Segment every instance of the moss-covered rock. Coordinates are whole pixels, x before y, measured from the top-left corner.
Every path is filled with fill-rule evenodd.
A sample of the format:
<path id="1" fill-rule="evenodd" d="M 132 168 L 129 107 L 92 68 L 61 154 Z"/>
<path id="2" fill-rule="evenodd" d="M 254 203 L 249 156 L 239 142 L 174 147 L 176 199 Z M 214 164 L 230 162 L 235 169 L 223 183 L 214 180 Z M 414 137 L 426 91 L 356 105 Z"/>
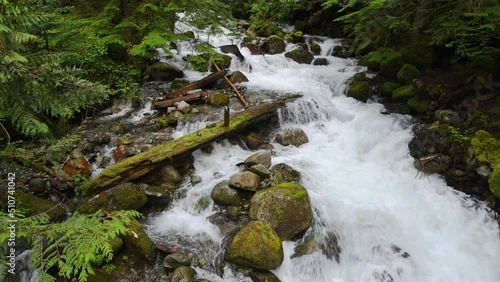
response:
<path id="1" fill-rule="evenodd" d="M 296 62 L 300 64 L 311 64 L 311 63 L 314 58 L 314 57 L 309 51 L 302 49 L 296 49 L 285 53 L 285 57 L 289 58 Z"/>
<path id="2" fill-rule="evenodd" d="M 381 93 L 383 96 L 390 97 L 394 91 L 395 90 L 402 86 L 400 83 L 396 82 L 392 82 L 388 81 L 390 82 L 384 82 L 382 85 L 381 89 Z"/>
<path id="3" fill-rule="evenodd" d="M 273 179 L 273 183 L 276 184 L 287 182 L 295 182 L 299 183 L 301 179 L 301 175 L 300 172 L 299 172 L 288 165 L 283 163 L 279 163 L 271 168 L 271 174 Z"/>
<path id="4" fill-rule="evenodd" d="M 216 92 L 209 96 L 208 102 L 211 106 L 216 107 L 222 107 L 228 105 L 230 101 L 229 96 L 220 92 Z"/>
<path id="5" fill-rule="evenodd" d="M 407 84 L 411 82 L 420 75 L 420 71 L 417 68 L 412 65 L 408 64 L 404 64 L 401 68 L 399 72 L 397 73 L 397 77 L 400 82 L 404 84 Z"/>
<path id="6" fill-rule="evenodd" d="M 321 46 L 316 43 L 311 43 L 309 49 L 310 47 L 311 52 L 315 55 L 320 55 L 321 53 Z"/>
<path id="7" fill-rule="evenodd" d="M 379 48 L 375 51 L 373 51 L 364 56 L 361 60 L 361 63 L 367 66 L 368 69 L 374 71 L 379 71 L 381 67 L 381 64 L 391 57 L 395 56 L 398 53 L 394 50 L 389 48 Z"/>
<path id="8" fill-rule="evenodd" d="M 268 271 L 259 270 L 255 270 L 248 274 L 248 277 L 250 277 L 252 281 L 253 282 L 281 282 L 281 280 L 275 275 L 272 272 Z"/>
<path id="9" fill-rule="evenodd" d="M 176 268 L 173 273 L 170 281 L 173 282 L 194 282 L 195 280 L 196 271 L 193 269 L 189 267 L 185 266 L 181 266 L 177 268 Z"/>
<path id="10" fill-rule="evenodd" d="M 291 35 L 294 43 L 303 42 L 304 40 L 304 35 L 302 31 L 296 31 L 291 34 Z"/>
<path id="11" fill-rule="evenodd" d="M 124 145 L 130 145 L 134 143 L 134 140 L 128 136 L 121 136 L 116 139 L 116 144 L 117 146 Z"/>
<path id="12" fill-rule="evenodd" d="M 292 145 L 298 147 L 309 142 L 308 138 L 305 132 L 300 128 L 288 128 L 284 130 L 282 134 L 281 133 L 276 135 L 276 142 L 284 146 L 287 146 Z"/>
<path id="13" fill-rule="evenodd" d="M 286 45 L 283 39 L 275 35 L 273 35 L 268 38 L 267 39 L 264 45 L 265 50 L 267 54 L 276 54 L 283 53 L 285 50 Z"/>
<path id="14" fill-rule="evenodd" d="M 411 109 L 408 105 L 407 103 L 403 103 L 399 102 L 400 103 L 395 102 L 397 103 L 385 103 L 383 104 L 386 109 L 388 113 L 405 114 L 411 114 L 412 110 Z"/>
<path id="15" fill-rule="evenodd" d="M 247 77 L 240 71 L 235 71 L 229 76 L 229 80 L 234 84 L 245 82 L 247 82 L 249 81 Z"/>
<path id="16" fill-rule="evenodd" d="M 489 176 L 488 182 L 490 187 L 489 187 L 492 192 L 496 197 L 500 198 L 500 140 L 497 139 L 492 135 L 486 131 L 480 130 L 476 132 L 471 140 L 471 144 L 474 150 L 474 152 L 480 162 L 488 163 L 492 169 L 492 171 Z"/>
<path id="17" fill-rule="evenodd" d="M 281 240 L 272 227 L 265 223 L 260 221 L 252 221 L 240 230 L 233 238 L 229 245 L 224 258 L 229 262 L 241 266 L 252 267 L 260 269 L 272 270 L 277 268 L 281 265 L 284 255 Z"/>
<path id="18" fill-rule="evenodd" d="M 229 185 L 229 181 L 223 181 L 219 183 L 213 188 L 213 189 L 211 193 L 211 197 L 216 203 L 225 205 L 240 206 L 241 204 L 242 198 L 239 190 L 237 189 L 231 188 Z"/>
<path id="19" fill-rule="evenodd" d="M 53 220 L 65 215 L 65 211 L 58 203 L 37 197 L 32 194 L 19 191 L 16 191 L 14 196 L 15 196 L 16 203 L 15 203 L 17 211 L 23 210 L 26 216 L 30 216 L 45 213 Z M 3 203 L 7 203 L 9 194 L 5 192 L 6 191 L 0 191 L 0 198 Z"/>
<path id="20" fill-rule="evenodd" d="M 179 183 L 182 181 L 182 177 L 178 171 L 176 170 L 174 166 L 170 165 L 164 165 L 166 166 L 162 166 L 159 170 L 160 176 L 161 174 L 160 180 L 165 183 Z"/>
<path id="21" fill-rule="evenodd" d="M 429 99 L 422 97 L 418 96 L 414 96 L 407 101 L 408 106 L 413 110 L 418 113 L 424 113 L 428 111 L 431 107 L 431 102 Z"/>
<path id="22" fill-rule="evenodd" d="M 395 102 L 407 102 L 410 98 L 414 97 L 416 93 L 416 88 L 412 85 L 406 85 L 395 89 L 392 93 L 392 100 Z"/>
<path id="23" fill-rule="evenodd" d="M 359 81 L 357 82 L 351 82 L 349 85 L 346 95 L 355 99 L 362 102 L 366 102 L 368 100 L 370 88 L 368 82 L 364 81 Z"/>
<path id="24" fill-rule="evenodd" d="M 104 209 L 109 212 L 120 210 L 136 210 L 144 206 L 147 202 L 147 196 L 143 190 L 138 185 L 131 183 L 123 183 L 94 196 L 85 202 L 80 208 L 80 212 L 86 214 L 94 213 L 100 209 Z"/>
<path id="25" fill-rule="evenodd" d="M 167 63 L 157 62 L 148 67 L 146 71 L 147 77 L 148 80 L 163 81 L 171 81 L 177 78 L 182 78 L 184 75 L 183 71 L 176 67 L 168 64 Z"/>
<path id="26" fill-rule="evenodd" d="M 259 191 L 251 198 L 249 215 L 251 220 L 259 220 L 267 223 L 273 228 L 282 240 L 290 240 L 296 235 L 310 227 L 312 220 L 312 211 L 309 197 L 306 189 L 297 183 L 281 183 L 270 188 Z"/>
<path id="27" fill-rule="evenodd" d="M 232 175 L 229 180 L 229 185 L 232 187 L 244 190 L 255 191 L 257 191 L 259 187 L 260 181 L 260 177 L 256 174 L 252 172 L 248 171 L 245 171 Z"/>
<path id="28" fill-rule="evenodd" d="M 127 227 L 131 231 L 124 236 L 123 235 L 123 240 L 127 249 L 133 254 L 138 256 L 148 261 L 152 261 L 154 258 L 154 252 L 153 243 L 146 233 L 144 231 L 140 223 L 136 220 L 132 220 Z"/>
<path id="29" fill-rule="evenodd" d="M 181 253 L 174 253 L 166 256 L 163 261 L 163 268 L 168 271 L 171 271 L 181 266 L 190 266 L 193 261 L 194 257 L 191 255 L 189 255 Z"/>

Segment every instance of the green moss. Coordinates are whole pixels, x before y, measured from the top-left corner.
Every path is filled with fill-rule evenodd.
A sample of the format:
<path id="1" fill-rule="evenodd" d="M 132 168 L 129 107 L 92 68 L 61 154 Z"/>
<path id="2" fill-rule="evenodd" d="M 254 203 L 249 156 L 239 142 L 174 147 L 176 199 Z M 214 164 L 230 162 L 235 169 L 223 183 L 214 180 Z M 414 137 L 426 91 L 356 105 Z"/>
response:
<path id="1" fill-rule="evenodd" d="M 286 53 L 285 52 L 285 57 L 289 58 L 300 64 L 310 64 L 314 58 L 314 57 L 308 50 L 300 49 L 295 49 Z"/>
<path id="2" fill-rule="evenodd" d="M 147 235 L 142 228 L 141 224 L 136 220 L 132 220 L 127 227 L 128 227 L 130 231 L 127 235 L 123 237 L 124 242 L 128 250 L 132 253 L 140 256 L 144 259 L 151 261 L 154 259 L 154 254 L 153 243 Z"/>
<path id="3" fill-rule="evenodd" d="M 292 34 L 293 40 L 295 43 L 300 42 L 304 41 L 303 40 L 303 37 L 304 35 L 302 31 L 297 31 Z"/>
<path id="4" fill-rule="evenodd" d="M 480 162 L 488 163 L 492 169 L 492 172 L 489 177 L 489 187 L 492 192 L 495 196 L 500 198 L 500 140 L 498 140 L 493 136 L 489 133 L 483 130 L 480 130 L 476 132 L 471 140 L 471 144 L 477 157 Z"/>
<path id="5" fill-rule="evenodd" d="M 411 85 L 406 85 L 395 89 L 392 93 L 392 97 L 393 101 L 398 102 L 406 102 L 415 95 L 416 91 L 415 87 Z"/>
<path id="6" fill-rule="evenodd" d="M 91 198 L 80 207 L 80 212 L 86 214 L 94 213 L 101 209 L 104 209 L 109 212 L 121 210 L 135 210 L 144 206 L 147 202 L 147 197 L 144 191 L 134 184 L 130 183 L 124 183 L 101 193 Z"/>
<path id="7" fill-rule="evenodd" d="M 321 51 L 321 49 L 320 45 L 316 44 L 317 43 L 313 43 L 310 45 L 310 49 L 312 53 L 316 55 L 320 55 Z"/>
<path id="8" fill-rule="evenodd" d="M 354 81 L 349 84 L 349 87 L 347 92 L 346 95 L 355 99 L 362 102 L 366 102 L 368 100 L 369 94 L 369 89 L 370 91 L 369 85 L 367 81 Z"/>
<path id="9" fill-rule="evenodd" d="M 418 113 L 422 113 L 427 112 L 430 108 L 430 100 L 423 98 L 422 98 L 418 96 L 414 96 L 407 101 L 407 103 L 410 108 Z"/>
<path id="10" fill-rule="evenodd" d="M 382 95 L 387 96 L 391 96 L 394 90 L 395 90 L 402 86 L 400 83 L 396 82 L 385 82 L 384 84 L 383 82 L 381 89 Z"/>
<path id="11" fill-rule="evenodd" d="M 228 105 L 230 101 L 229 96 L 220 92 L 213 93 L 215 94 L 210 95 L 208 102 L 211 106 L 216 107 L 222 107 Z"/>
<path id="12" fill-rule="evenodd" d="M 25 216 L 37 215 L 42 213 L 46 213 L 53 220 L 65 215 L 64 209 L 57 203 L 37 197 L 29 193 L 17 191 L 15 193 L 16 207 L 17 211 L 22 210 L 26 211 Z M 7 203 L 8 194 L 4 192 L 5 193 L 0 193 L 1 197 L 3 203 Z"/>
<path id="13" fill-rule="evenodd" d="M 153 121 L 161 127 L 159 128 L 164 128 L 168 127 L 168 124 L 165 119 L 161 118 L 157 118 Z"/>
<path id="14" fill-rule="evenodd" d="M 381 64 L 390 58 L 396 55 L 398 53 L 392 49 L 388 48 L 379 48 L 375 51 L 373 51 L 364 56 L 361 60 L 361 63 L 367 66 L 369 70 L 378 71 L 380 70 L 381 66 Z"/>
<path id="15" fill-rule="evenodd" d="M 412 82 L 416 77 L 420 76 L 420 72 L 417 68 L 412 65 L 408 64 L 404 64 L 401 68 L 399 72 L 397 73 L 397 77 L 399 81 L 405 84 Z"/>

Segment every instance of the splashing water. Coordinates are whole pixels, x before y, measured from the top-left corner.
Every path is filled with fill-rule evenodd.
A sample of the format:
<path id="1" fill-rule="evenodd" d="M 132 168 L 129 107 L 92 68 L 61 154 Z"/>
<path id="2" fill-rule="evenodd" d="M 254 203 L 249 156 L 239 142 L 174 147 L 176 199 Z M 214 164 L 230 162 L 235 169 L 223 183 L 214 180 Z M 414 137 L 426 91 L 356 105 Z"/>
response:
<path id="1" fill-rule="evenodd" d="M 440 282 L 445 281 L 476 282 L 500 282 L 500 241 L 498 225 L 484 204 L 475 202 L 463 194 L 448 187 L 443 179 L 437 175 L 420 175 L 414 167 L 407 145 L 412 138 L 410 117 L 399 115 L 382 115 L 383 106 L 376 103 L 360 103 L 343 95 L 347 80 L 355 73 L 363 70 L 354 60 L 329 57 L 327 53 L 333 46 L 340 44 L 338 40 L 321 38 L 322 57 L 327 58 L 329 66 L 302 65 L 285 58 L 283 54 L 259 56 L 251 56 L 245 47 L 241 51 L 247 61 L 234 60 L 231 69 L 240 70 L 250 79 L 246 85 L 249 91 L 269 90 L 279 93 L 299 93 L 304 96 L 280 111 L 281 127 L 301 127 L 307 134 L 310 142 L 298 148 L 274 144 L 273 164 L 284 162 L 302 172 L 302 183 L 308 190 L 314 211 L 314 232 L 319 234 L 336 233 L 341 250 L 339 262 L 319 252 L 293 258 L 295 242 L 284 242 L 285 259 L 282 265 L 273 272 L 283 281 L 388 282 Z M 220 254 L 221 235 L 217 227 L 208 222 L 207 217 L 214 213 L 212 205 L 201 211 L 194 208 L 201 197 L 209 197 L 212 187 L 238 171 L 235 165 L 253 153 L 223 142 L 215 145 L 212 154 L 207 155 L 198 151 L 194 153 L 196 172 L 203 181 L 195 185 L 185 182 L 182 187 L 187 195 L 176 201 L 170 209 L 149 219 L 148 231 L 155 241 L 179 244 L 186 241 L 201 248 L 201 253 L 212 261 Z M 223 278 L 204 273 L 214 281 L 243 281 L 243 277 L 227 272 Z M 206 125 L 202 122 L 197 125 L 189 124 L 189 131 Z M 185 132 L 186 128 L 178 128 L 179 132 Z"/>

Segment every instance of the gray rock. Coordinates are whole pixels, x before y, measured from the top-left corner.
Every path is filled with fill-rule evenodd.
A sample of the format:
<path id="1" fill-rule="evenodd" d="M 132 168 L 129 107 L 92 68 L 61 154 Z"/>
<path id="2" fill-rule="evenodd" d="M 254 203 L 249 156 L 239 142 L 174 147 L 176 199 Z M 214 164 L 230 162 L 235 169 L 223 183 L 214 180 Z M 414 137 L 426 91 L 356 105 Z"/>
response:
<path id="1" fill-rule="evenodd" d="M 180 266 L 174 270 L 174 272 L 170 281 L 173 282 L 192 282 L 196 281 L 194 279 L 196 274 L 195 270 L 189 267 L 185 266 Z"/>
<path id="2" fill-rule="evenodd" d="M 270 168 L 271 164 L 271 153 L 267 151 L 263 151 L 254 154 L 247 158 L 243 163 L 244 163 L 246 167 L 250 167 L 257 164 L 260 164 L 267 168 Z"/>
<path id="3" fill-rule="evenodd" d="M 240 189 L 245 190 L 253 191 L 257 191 L 259 187 L 260 181 L 260 177 L 256 174 L 252 172 L 248 171 L 244 171 L 246 172 L 241 172 L 234 175 L 230 177 L 229 182 L 229 186 Z"/>
<path id="4" fill-rule="evenodd" d="M 185 114 L 190 113 L 192 109 L 190 105 L 184 101 L 179 101 L 181 102 L 176 102 L 175 105 L 179 111 L 183 112 Z"/>
<path id="5" fill-rule="evenodd" d="M 316 58 L 315 60 L 314 58 L 313 65 L 320 66 L 325 66 L 329 65 L 329 63 L 327 59 L 325 58 Z"/>
<path id="6" fill-rule="evenodd" d="M 261 164 L 257 164 L 248 168 L 248 170 L 258 175 L 262 178 L 268 178 L 270 177 L 271 173 L 267 167 Z"/>
<path id="7" fill-rule="evenodd" d="M 284 130 L 283 134 L 277 134 L 276 138 L 276 142 L 284 146 L 287 146 L 292 145 L 298 147 L 299 147 L 304 144 L 309 142 L 308 138 L 306 134 L 302 129 L 298 128 L 289 128 Z"/>
<path id="8" fill-rule="evenodd" d="M 414 164 L 416 168 L 425 173 L 434 173 L 442 171 L 444 171 L 449 168 L 451 163 L 451 159 L 449 156 L 441 154 L 434 154 L 423 157 L 414 159 Z"/>
<path id="9" fill-rule="evenodd" d="M 189 255 L 181 253 L 174 253 L 166 256 L 163 261 L 163 266 L 165 270 L 170 271 L 171 271 L 181 266 L 190 266 L 194 259 L 192 255 Z"/>
<path id="10" fill-rule="evenodd" d="M 167 165 L 160 168 L 161 180 L 163 182 L 179 183 L 182 181 L 182 177 L 176 169 L 171 165 Z"/>
<path id="11" fill-rule="evenodd" d="M 229 186 L 229 181 L 225 181 L 218 183 L 213 189 L 211 195 L 211 197 L 216 203 L 225 205 L 240 206 L 241 204 L 242 198 L 238 189 L 235 189 Z"/>

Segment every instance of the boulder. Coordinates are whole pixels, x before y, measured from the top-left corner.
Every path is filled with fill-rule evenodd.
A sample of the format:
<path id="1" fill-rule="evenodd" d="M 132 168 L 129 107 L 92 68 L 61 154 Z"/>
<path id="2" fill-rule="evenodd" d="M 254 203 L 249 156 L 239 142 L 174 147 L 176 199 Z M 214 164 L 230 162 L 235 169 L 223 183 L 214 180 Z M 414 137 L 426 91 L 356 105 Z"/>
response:
<path id="1" fill-rule="evenodd" d="M 362 102 L 366 102 L 368 99 L 370 90 L 369 83 L 366 81 L 352 81 L 349 85 L 346 95 L 346 96 L 351 97 L 357 100 Z"/>
<path id="2" fill-rule="evenodd" d="M 53 220 L 65 215 L 65 211 L 58 203 L 48 200 L 40 198 L 29 193 L 22 192 L 18 190 L 14 194 L 16 202 L 16 210 L 25 210 L 25 216 L 30 216 L 45 213 Z M 0 191 L 0 198 L 3 203 L 8 203 L 8 193 L 4 191 Z"/>
<path id="3" fill-rule="evenodd" d="M 410 85 L 406 85 L 395 89 L 392 93 L 392 100 L 395 102 L 406 102 L 416 94 L 416 90 L 414 86 Z"/>
<path id="4" fill-rule="evenodd" d="M 268 38 L 267 39 L 264 45 L 265 51 L 268 54 L 276 54 L 283 53 L 285 50 L 286 45 L 285 44 L 284 40 L 278 36 L 274 35 L 273 35 Z"/>
<path id="5" fill-rule="evenodd" d="M 222 107 L 228 105 L 230 101 L 229 100 L 229 96 L 225 94 L 218 92 L 217 92 L 209 96 L 208 102 L 211 106 L 216 107 Z"/>
<path id="6" fill-rule="evenodd" d="M 338 238 L 334 233 L 330 232 L 325 236 L 319 236 L 313 232 L 308 232 L 309 234 L 305 237 L 296 245 L 294 249 L 294 253 L 291 258 L 299 257 L 307 254 L 311 254 L 315 252 L 321 252 L 329 259 L 335 259 L 339 264 L 340 258 L 341 249 L 338 243 Z"/>
<path id="7" fill-rule="evenodd" d="M 437 120 L 443 123 L 446 123 L 456 127 L 460 125 L 461 122 L 460 117 L 458 113 L 451 110 L 445 109 L 447 110 L 439 110 L 435 112 L 435 116 Z"/>
<path id="8" fill-rule="evenodd" d="M 195 282 L 195 278 L 196 272 L 195 270 L 189 267 L 185 266 L 181 266 L 177 268 L 174 271 L 170 280 L 172 282 Z"/>
<path id="9" fill-rule="evenodd" d="M 123 240 L 126 247 L 132 254 L 137 255 L 143 259 L 149 261 L 153 261 L 154 257 L 154 252 L 153 243 L 144 231 L 140 223 L 136 220 L 132 220 L 127 226 L 130 232 L 123 236 Z"/>
<path id="10" fill-rule="evenodd" d="M 259 134 L 255 132 L 250 132 L 249 134 L 242 136 L 242 139 L 246 145 L 250 150 L 254 150 L 259 148 L 264 142 L 264 138 Z"/>
<path id="11" fill-rule="evenodd" d="M 245 82 L 247 82 L 249 81 L 247 77 L 240 71 L 235 71 L 229 76 L 229 80 L 234 84 Z"/>
<path id="12" fill-rule="evenodd" d="M 157 81 L 171 81 L 177 78 L 180 78 L 184 76 L 184 75 L 183 71 L 176 67 L 162 62 L 158 62 L 149 66 L 146 71 L 148 79 L 148 80 Z"/>
<path id="13" fill-rule="evenodd" d="M 320 66 L 325 66 L 329 65 L 329 63 L 327 59 L 325 58 L 316 58 L 315 60 L 314 58 L 313 65 Z"/>
<path id="14" fill-rule="evenodd" d="M 163 268 L 167 271 L 171 271 L 181 266 L 190 266 L 193 261 L 194 257 L 192 255 L 188 255 L 180 253 L 173 253 L 166 256 L 163 261 Z"/>
<path id="15" fill-rule="evenodd" d="M 257 271 L 252 271 L 252 272 L 248 274 L 248 276 L 252 281 L 253 282 L 281 282 L 281 280 L 275 275 L 271 272 L 270 271 L 266 271 L 260 270 L 261 271 L 255 270 Z"/>
<path id="16" fill-rule="evenodd" d="M 131 183 L 123 183 L 98 194 L 87 200 L 79 209 L 81 213 L 86 214 L 94 213 L 99 210 L 103 209 L 109 212 L 120 210 L 137 210 L 144 206 L 147 202 L 147 197 L 145 193 L 138 185 Z"/>
<path id="17" fill-rule="evenodd" d="M 281 183 L 270 188 L 259 191 L 251 198 L 249 215 L 251 220 L 257 220 L 265 222 L 273 228 L 282 240 L 289 240 L 301 232 L 309 228 L 312 222 L 312 211 L 309 197 L 306 189 L 297 183 Z"/>
<path id="18" fill-rule="evenodd" d="M 73 176 L 77 176 L 90 177 L 92 173 L 92 169 L 81 150 L 77 148 L 71 152 L 69 160 L 65 161 L 64 164 L 63 169 L 68 175 Z"/>
<path id="19" fill-rule="evenodd" d="M 397 74 L 397 77 L 400 82 L 404 84 L 408 84 L 412 82 L 413 80 L 419 76 L 420 76 L 420 72 L 415 66 L 408 64 L 404 64 L 401 68 Z"/>
<path id="20" fill-rule="evenodd" d="M 266 168 L 270 168 L 271 164 L 271 153 L 267 151 L 263 151 L 256 153 L 247 158 L 243 163 L 246 167 L 250 167 L 257 164 L 260 164 L 266 167 Z"/>
<path id="21" fill-rule="evenodd" d="M 160 168 L 159 172 L 161 176 L 161 181 L 165 183 L 179 183 L 182 181 L 182 177 L 178 171 L 171 165 L 167 165 Z"/>
<path id="22" fill-rule="evenodd" d="M 407 114 L 411 114 L 411 109 L 408 105 L 407 103 L 384 103 L 384 107 L 385 107 L 388 113 Z"/>
<path id="23" fill-rule="evenodd" d="M 413 110 L 418 113 L 424 113 L 430 110 L 431 106 L 431 102 L 429 99 L 422 97 L 418 96 L 414 96 L 407 101 L 408 106 Z"/>
<path id="24" fill-rule="evenodd" d="M 314 55 L 320 55 L 321 53 L 321 49 L 320 45 L 319 45 L 316 43 L 312 43 L 311 45 L 310 43 L 310 47 L 311 53 L 312 51 Z"/>
<path id="25" fill-rule="evenodd" d="M 261 164 L 257 164 L 248 168 L 248 171 L 250 171 L 258 175 L 262 178 L 269 178 L 271 175 L 271 173 L 267 167 Z"/>
<path id="26" fill-rule="evenodd" d="M 28 183 L 29 191 L 35 194 L 41 194 L 43 193 L 50 188 L 50 183 L 42 178 L 34 177 L 36 178 L 32 178 Z"/>
<path id="27" fill-rule="evenodd" d="M 229 180 L 229 186 L 244 190 L 255 191 L 257 191 L 259 187 L 260 181 L 260 177 L 256 174 L 252 172 L 248 171 L 244 171 L 231 176 Z"/>
<path id="28" fill-rule="evenodd" d="M 116 144 L 117 146 L 124 145 L 130 145 L 134 143 L 134 140 L 131 138 L 127 136 L 121 136 L 116 139 Z"/>
<path id="29" fill-rule="evenodd" d="M 450 167 L 451 161 L 450 157 L 446 155 L 440 154 L 434 154 L 423 157 L 414 159 L 414 164 L 416 168 L 425 173 L 434 173 L 444 171 L 448 169 Z"/>
<path id="30" fill-rule="evenodd" d="M 244 227 L 232 238 L 225 255 L 226 261 L 241 266 L 269 270 L 275 269 L 279 267 L 283 261 L 284 255 L 281 240 L 272 227 L 265 223 L 260 221 L 252 221 Z"/>
<path id="31" fill-rule="evenodd" d="M 144 183 L 140 183 L 139 186 L 145 193 L 147 195 L 147 199 L 148 205 L 157 205 L 166 206 L 170 203 L 171 199 L 171 192 L 167 189 L 164 188 L 166 187 L 152 186 Z"/>
<path id="32" fill-rule="evenodd" d="M 302 129 L 298 128 L 288 128 L 284 130 L 283 134 L 277 134 L 276 137 L 276 142 L 284 146 L 288 146 L 291 145 L 298 147 L 309 142 L 308 138 L 306 134 Z"/>
<path id="33" fill-rule="evenodd" d="M 223 181 L 219 183 L 213 188 L 213 189 L 211 193 L 211 197 L 216 203 L 225 205 L 240 206 L 241 204 L 242 198 L 239 190 L 233 188 L 229 186 L 229 181 Z"/>
<path id="34" fill-rule="evenodd" d="M 402 86 L 400 83 L 396 82 L 384 82 L 382 85 L 381 90 L 381 94 L 386 97 L 391 97 L 391 96 L 394 91 L 395 90 Z"/>
<path id="35" fill-rule="evenodd" d="M 273 179 L 273 183 L 276 184 L 287 182 L 295 182 L 299 183 L 301 179 L 301 174 L 297 171 L 291 167 L 286 164 L 282 163 L 276 165 L 271 168 L 271 175 Z"/>
<path id="36" fill-rule="evenodd" d="M 178 123 L 180 119 L 181 121 L 184 117 L 184 115 L 181 111 L 175 110 L 168 114 L 168 115 L 165 120 L 167 124 L 171 126 L 176 126 Z"/>
<path id="37" fill-rule="evenodd" d="M 482 130 L 478 130 L 471 139 L 471 143 L 474 153 L 477 157 L 478 161 L 484 163 L 488 163 L 492 170 L 490 174 L 488 179 L 489 187 L 492 193 L 498 198 L 500 198 L 500 140 L 496 139 L 493 135 L 486 131 Z"/>
<path id="38" fill-rule="evenodd" d="M 179 101 L 181 102 L 176 102 L 175 105 L 178 110 L 185 114 L 190 113 L 192 109 L 190 105 L 184 101 Z"/>
<path id="39" fill-rule="evenodd" d="M 296 62 L 300 64 L 311 64 L 312 60 L 313 62 L 314 57 L 309 51 L 302 49 L 296 49 L 285 53 L 285 57 L 289 58 Z"/>

